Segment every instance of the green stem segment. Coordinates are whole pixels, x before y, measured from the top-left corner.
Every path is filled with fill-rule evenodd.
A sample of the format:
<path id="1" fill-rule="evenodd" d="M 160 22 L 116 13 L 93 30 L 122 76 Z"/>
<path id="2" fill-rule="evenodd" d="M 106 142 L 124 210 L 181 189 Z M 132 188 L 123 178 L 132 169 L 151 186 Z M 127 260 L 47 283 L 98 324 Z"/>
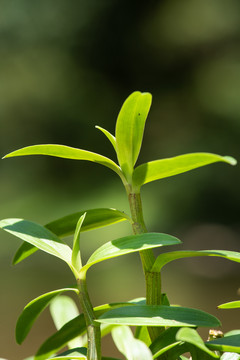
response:
<path id="1" fill-rule="evenodd" d="M 84 316 L 87 328 L 87 336 L 88 340 L 87 355 L 87 360 L 101 360 L 101 335 L 100 324 L 95 321 L 95 317 L 92 305 L 89 296 L 86 283 L 86 278 L 82 279 L 77 279 L 77 283 L 79 291 L 79 298 L 81 306 Z"/>

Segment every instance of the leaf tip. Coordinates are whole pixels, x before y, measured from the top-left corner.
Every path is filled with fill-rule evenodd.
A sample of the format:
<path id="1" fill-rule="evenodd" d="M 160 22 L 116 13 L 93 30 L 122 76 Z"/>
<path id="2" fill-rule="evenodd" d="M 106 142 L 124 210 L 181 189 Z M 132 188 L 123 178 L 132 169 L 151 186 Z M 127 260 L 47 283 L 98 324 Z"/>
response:
<path id="1" fill-rule="evenodd" d="M 226 161 L 226 162 L 233 166 L 237 165 L 237 160 L 234 158 L 230 156 L 226 156 L 224 157 Z"/>

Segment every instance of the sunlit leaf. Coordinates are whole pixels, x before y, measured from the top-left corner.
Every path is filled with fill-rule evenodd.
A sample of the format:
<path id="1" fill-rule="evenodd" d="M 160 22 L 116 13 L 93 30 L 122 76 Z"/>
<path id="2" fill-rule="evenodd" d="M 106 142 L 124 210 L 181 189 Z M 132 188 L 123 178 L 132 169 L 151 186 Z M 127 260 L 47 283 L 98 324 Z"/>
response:
<path id="1" fill-rule="evenodd" d="M 8 154 L 3 158 L 16 157 L 14 156 L 36 155 L 44 155 L 57 157 L 75 160 L 84 160 L 94 162 L 105 166 L 109 168 L 118 174 L 123 181 L 125 181 L 124 177 L 118 165 L 110 159 L 106 157 L 96 153 L 84 150 L 63 145 L 49 144 L 43 144 L 37 145 L 29 146 L 19 149 Z"/>
<path id="2" fill-rule="evenodd" d="M 135 305 L 127 307 L 120 307 L 109 311 L 105 313 L 96 320 L 99 322 L 119 325 L 140 326 L 165 326 L 176 327 L 185 326 L 196 327 L 194 326 L 212 327 L 219 326 L 220 324 L 219 320 L 214 316 L 200 310 L 196 309 L 180 307 L 157 305 Z"/>
<path id="3" fill-rule="evenodd" d="M 221 356 L 220 360 L 238 360 L 240 359 L 240 355 L 236 354 L 237 353 L 226 352 Z"/>
<path id="4" fill-rule="evenodd" d="M 28 334 L 32 327 L 35 321 L 41 313 L 49 304 L 55 297 L 64 292 L 69 291 L 73 291 L 77 293 L 78 291 L 77 289 L 73 288 L 65 288 L 57 290 L 42 295 L 28 303 L 25 307 L 23 311 L 18 319 L 16 326 L 16 341 L 20 344 L 22 343 Z"/>
<path id="5" fill-rule="evenodd" d="M 240 301 L 233 301 L 229 302 L 219 305 L 218 308 L 223 309 L 227 309 L 240 308 Z"/>
<path id="6" fill-rule="evenodd" d="M 112 331 L 112 336 L 115 344 L 119 351 L 129 360 L 151 360 L 153 359 L 151 351 L 149 349 L 145 343 L 139 340 L 134 338 L 132 332 L 128 326 L 116 326 Z"/>
<path id="7" fill-rule="evenodd" d="M 65 243 L 53 233 L 47 229 L 45 227 L 33 222 L 21 219 L 7 219 L 0 221 L 0 228 L 25 241 L 33 245 L 41 250 L 59 258 L 65 261 L 71 268 L 71 256 L 72 252 L 69 246 Z"/>
<path id="8" fill-rule="evenodd" d="M 240 330 L 235 330 L 229 332 L 224 335 L 224 337 L 215 339 L 207 342 L 204 344 L 208 347 L 212 350 L 214 350 L 224 352 L 231 352 L 240 353 Z"/>
<path id="9" fill-rule="evenodd" d="M 152 97 L 150 93 L 142 93 L 137 91 L 133 93 L 127 98 L 122 107 L 119 113 L 116 124 L 116 145 L 118 160 L 121 168 L 126 177 L 131 181 L 131 175 L 139 154 L 142 142 L 143 134 L 146 120 L 148 113 L 150 109 Z"/>
<path id="10" fill-rule="evenodd" d="M 240 262 L 240 253 L 238 252 L 223 250 L 202 250 L 200 251 L 178 251 L 170 252 L 162 254 L 159 255 L 153 265 L 152 270 L 154 272 L 160 272 L 163 266 L 170 262 L 174 260 L 190 257 L 210 256 L 221 257 L 232 261 L 239 262 Z"/>
<path id="11" fill-rule="evenodd" d="M 58 296 L 51 301 L 49 309 L 54 323 L 57 330 L 61 329 L 64 325 L 70 321 L 78 316 L 79 316 L 79 311 L 73 299 L 68 296 L 60 295 L 62 296 Z M 79 337 L 67 343 L 69 344 L 66 345 L 70 348 L 74 348 L 83 346 L 82 339 Z"/>
<path id="12" fill-rule="evenodd" d="M 173 327 L 166 330 L 156 339 L 154 341 L 150 346 L 150 350 L 152 351 L 153 357 L 155 359 L 157 358 L 165 352 L 178 345 L 181 342 L 176 340 L 176 333 L 178 332 L 179 328 L 177 327 Z"/>
<path id="13" fill-rule="evenodd" d="M 116 152 L 116 139 L 110 132 L 103 128 L 99 126 L 96 126 L 96 128 L 100 130 L 108 139 L 111 143 L 115 150 Z"/>
<path id="14" fill-rule="evenodd" d="M 227 163 L 231 165 L 236 165 L 237 161 L 233 158 L 228 156 L 220 156 L 215 154 L 207 153 L 193 153 L 189 154 L 186 154 L 170 158 L 162 159 L 149 162 L 141 165 L 136 168 L 133 173 L 133 183 L 136 187 L 140 187 L 144 184 L 157 180 L 186 172 L 191 170 L 197 168 L 213 163 L 218 162 L 223 162 Z"/>
<path id="15" fill-rule="evenodd" d="M 81 267 L 82 267 L 80 249 L 80 233 L 82 225 L 86 216 L 86 213 L 80 217 L 80 218 L 77 224 L 76 229 L 74 235 L 72 253 L 72 259 L 71 257 L 73 267 L 78 271 L 80 271 Z"/>
<path id="16" fill-rule="evenodd" d="M 220 357 L 213 352 L 208 349 L 204 343 L 204 342 L 195 329 L 193 329 L 185 327 L 186 328 L 181 328 L 178 332 L 176 336 L 176 340 L 189 343 L 193 345 L 209 355 L 214 358 L 218 358 Z"/>
<path id="17" fill-rule="evenodd" d="M 152 248 L 164 246 L 178 244 L 182 242 L 174 237 L 170 235 L 158 233 L 145 233 L 143 234 L 133 235 L 122 238 L 117 239 L 106 243 L 96 250 L 91 256 L 88 261 L 86 265 L 82 267 L 81 271 L 85 272 L 93 265 L 102 261 L 116 257 Z"/>
<path id="18" fill-rule="evenodd" d="M 74 234 L 77 223 L 79 219 L 83 214 L 87 212 L 87 214 L 81 228 L 81 232 L 87 231 L 110 225 L 123 221 L 127 220 L 131 221 L 128 215 L 118 210 L 109 208 L 101 208 L 97 209 L 92 209 L 86 210 L 69 215 L 53 221 L 44 226 L 61 238 L 70 235 Z M 16 264 L 23 260 L 38 250 L 32 245 L 28 243 L 23 243 L 17 251 L 15 255 L 13 260 L 13 264 Z"/>

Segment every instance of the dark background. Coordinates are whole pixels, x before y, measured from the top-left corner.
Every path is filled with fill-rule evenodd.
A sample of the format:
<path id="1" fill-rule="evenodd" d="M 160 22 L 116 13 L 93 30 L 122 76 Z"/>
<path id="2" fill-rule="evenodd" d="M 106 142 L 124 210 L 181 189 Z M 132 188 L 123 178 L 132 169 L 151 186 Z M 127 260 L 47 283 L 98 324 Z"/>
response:
<path id="1" fill-rule="evenodd" d="M 153 103 L 147 124 L 139 162 L 193 152 L 203 151 L 239 157 L 240 114 L 240 5 L 238 0 L 171 0 L 161 1 L 111 0 L 69 1 L 1 0 L 0 5 L 0 156 L 18 148 L 39 143 L 57 143 L 87 149 L 114 158 L 114 153 L 109 143 L 94 126 L 99 125 L 113 133 L 118 112 L 125 98 L 136 89 L 153 93 Z M 240 175 L 239 168 L 220 163 L 147 185 L 142 190 L 145 219 L 149 230 L 169 233 L 179 237 L 184 243 L 181 248 L 194 249 L 226 249 L 239 251 L 240 229 L 239 225 Z M 25 157 L 3 160 L 0 168 L 1 218 L 14 217 L 24 218 L 44 224 L 59 217 L 84 209 L 100 207 L 113 207 L 128 212 L 128 205 L 121 182 L 110 170 L 94 164 L 46 157 Z M 26 303 L 42 293 L 72 284 L 73 279 L 65 264 L 40 252 L 15 267 L 11 267 L 11 258 L 21 242 L 1 231 L 0 254 L 0 356 L 12 360 L 21 360 L 35 352 L 44 339 L 55 330 L 47 311 L 39 318 L 27 340 L 21 347 L 15 344 L 14 335 L 15 322 Z M 216 306 L 224 302 L 239 299 L 239 265 L 220 259 L 187 259 L 171 263 L 163 272 L 163 286 L 172 303 L 199 308 L 213 313 L 222 320 L 224 332 L 239 327 L 239 310 L 217 310 Z M 124 300 L 144 295 L 144 283 L 138 256 L 134 255 L 97 265 L 88 275 L 90 293 L 94 304 Z M 82 234 L 82 249 L 85 260 L 101 243 L 132 233 L 128 224 L 119 224 L 103 229 Z M 109 339 L 104 343 L 105 355 L 114 354 Z"/>

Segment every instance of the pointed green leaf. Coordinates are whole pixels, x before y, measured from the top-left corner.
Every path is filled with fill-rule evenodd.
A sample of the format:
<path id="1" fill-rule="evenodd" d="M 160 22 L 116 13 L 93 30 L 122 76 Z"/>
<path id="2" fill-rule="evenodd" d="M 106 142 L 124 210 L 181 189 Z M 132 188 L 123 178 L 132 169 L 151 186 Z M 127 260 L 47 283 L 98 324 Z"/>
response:
<path id="1" fill-rule="evenodd" d="M 174 347 L 181 343 L 180 342 L 176 340 L 176 334 L 180 328 L 176 327 L 171 327 L 164 331 L 150 346 L 150 349 L 152 352 L 154 360 L 164 353 Z"/>
<path id="2" fill-rule="evenodd" d="M 135 338 L 140 340 L 142 341 L 149 347 L 152 342 L 148 331 L 147 327 L 143 326 L 138 326 L 140 327 L 136 327 L 135 334 Z"/>
<path id="3" fill-rule="evenodd" d="M 57 355 L 52 358 L 52 357 L 46 360 L 56 359 L 57 360 L 87 360 L 87 349 L 85 348 L 73 348 L 75 349 L 68 350 L 61 354 Z"/>
<path id="4" fill-rule="evenodd" d="M 49 309 L 54 323 L 57 330 L 61 329 L 64 325 L 70 321 L 80 315 L 77 307 L 76 304 L 73 299 L 68 296 L 60 295 L 62 296 L 58 296 L 51 301 Z M 71 349 L 72 348 L 80 347 L 84 345 L 83 344 L 82 341 L 80 337 L 68 342 L 67 346 Z"/>
<path id="5" fill-rule="evenodd" d="M 116 139 L 110 132 L 103 128 L 99 126 L 96 126 L 96 128 L 100 130 L 108 139 L 111 143 L 115 151 L 116 151 Z"/>
<path id="6" fill-rule="evenodd" d="M 18 319 L 16 326 L 16 340 L 18 344 L 21 344 L 24 340 L 28 334 L 32 327 L 35 321 L 43 310 L 44 310 L 53 299 L 60 294 L 67 291 L 73 291 L 77 293 L 78 291 L 77 289 L 71 288 L 64 288 L 62 289 L 56 290 L 42 295 L 28 303 L 25 307 L 23 311 Z"/>
<path id="7" fill-rule="evenodd" d="M 186 342 L 193 345 L 209 355 L 214 358 L 218 358 L 220 357 L 213 352 L 208 349 L 204 343 L 204 342 L 195 329 L 193 329 L 185 327 L 186 328 L 181 328 L 178 332 L 176 336 L 176 340 L 184 342 Z"/>
<path id="8" fill-rule="evenodd" d="M 6 219 L 1 221 L 0 222 L 0 228 L 29 243 L 42 250 L 43 251 L 48 253 L 61 259 L 67 263 L 71 268 L 71 254 L 72 252 L 69 246 L 66 244 L 53 233 L 44 227 L 36 223 L 29 221 L 21 219 Z"/>
<path id="9" fill-rule="evenodd" d="M 80 233 L 82 225 L 86 216 L 86 212 L 85 214 L 81 216 L 77 224 L 75 232 L 73 241 L 72 258 L 72 264 L 75 269 L 79 272 L 82 266 L 80 250 Z"/>
<path id="10" fill-rule="evenodd" d="M 133 177 L 133 183 L 136 187 L 140 187 L 144 184 L 157 180 L 186 172 L 212 163 L 219 162 L 225 162 L 231 165 L 236 165 L 237 161 L 233 158 L 228 156 L 220 156 L 215 154 L 207 153 L 191 153 L 170 158 L 162 159 L 146 163 L 139 166 L 134 170 Z"/>
<path id="11" fill-rule="evenodd" d="M 115 344 L 119 351 L 129 360 L 151 360 L 153 359 L 151 351 L 149 349 L 144 342 L 134 338 L 132 332 L 128 326 L 116 326 L 112 331 L 112 336 Z"/>
<path id="12" fill-rule="evenodd" d="M 54 334 L 47 339 L 41 346 L 37 352 L 36 357 L 35 355 L 35 360 L 44 360 L 61 349 L 66 346 L 68 342 L 77 337 L 80 336 L 86 332 L 86 326 L 83 314 L 82 314 L 70 321 Z M 94 310 L 95 315 L 97 318 L 110 309 L 112 309 L 121 306 L 133 306 L 134 302 L 128 302 L 124 303 L 119 303 L 107 304 L 96 307 Z M 139 302 L 136 298 L 135 303 L 141 303 L 142 301 L 140 298 Z"/>
<path id="13" fill-rule="evenodd" d="M 229 302 L 219 305 L 218 308 L 223 309 L 227 309 L 240 308 L 240 301 L 231 301 L 233 302 Z"/>
<path id="14" fill-rule="evenodd" d="M 205 345 L 212 350 L 214 350 L 224 352 L 231 352 L 240 353 L 240 330 L 235 330 L 229 332 L 224 335 L 224 337 L 215 339 L 211 341 L 206 342 Z"/>
<path id="15" fill-rule="evenodd" d="M 116 257 L 139 251 L 157 247 L 169 245 L 173 245 L 181 243 L 181 241 L 174 237 L 170 235 L 158 233 L 145 233 L 143 234 L 133 235 L 122 238 L 117 239 L 106 243 L 95 251 L 91 256 L 88 261 L 86 265 L 82 267 L 81 271 L 85 272 L 93 265 L 102 261 Z"/>
<path id="16" fill-rule="evenodd" d="M 150 93 L 141 93 L 137 91 L 133 93 L 127 98 L 122 107 L 118 116 L 116 124 L 116 145 L 118 160 L 121 168 L 123 172 L 130 182 L 133 169 L 138 157 L 141 147 L 145 124 L 148 113 L 150 109 L 152 97 Z"/>
<path id="17" fill-rule="evenodd" d="M 200 251 L 178 251 L 170 252 L 162 254 L 159 255 L 153 265 L 152 270 L 154 272 L 160 272 L 163 266 L 170 262 L 174 260 L 190 257 L 210 256 L 221 257 L 232 261 L 239 262 L 240 262 L 240 253 L 238 252 L 223 250 L 202 250 Z"/>
<path id="18" fill-rule="evenodd" d="M 118 174 L 123 181 L 125 180 L 121 171 L 118 165 L 110 159 L 106 157 L 96 153 L 84 150 L 63 145 L 49 144 L 43 144 L 37 145 L 29 146 L 19 149 L 8 154 L 3 158 L 16 157 L 14 156 L 36 155 L 44 155 L 57 157 L 75 160 L 82 160 L 94 162 L 105 166 L 109 168 Z"/>
<path id="19" fill-rule="evenodd" d="M 81 232 L 87 231 L 95 229 L 117 223 L 123 221 L 127 220 L 131 221 L 130 217 L 124 213 L 118 210 L 109 208 L 101 208 L 97 209 L 92 209 L 86 210 L 69 215 L 56 220 L 49 223 L 44 226 L 55 234 L 60 237 L 64 237 L 73 234 L 75 230 L 77 223 L 79 219 L 83 214 L 87 212 L 85 220 L 81 228 Z M 28 243 L 23 243 L 17 251 L 14 257 L 13 262 L 14 265 L 20 262 L 38 250 L 37 248 L 32 245 Z"/>
<path id="20" fill-rule="evenodd" d="M 169 306 L 159 305 L 135 305 L 127 307 L 120 307 L 109 311 L 105 313 L 96 320 L 99 322 L 119 325 L 140 326 L 163 326 L 176 327 L 185 326 L 196 327 L 194 326 L 212 327 L 219 326 L 220 324 L 219 320 L 214 316 L 200 310 L 189 308 Z"/>

